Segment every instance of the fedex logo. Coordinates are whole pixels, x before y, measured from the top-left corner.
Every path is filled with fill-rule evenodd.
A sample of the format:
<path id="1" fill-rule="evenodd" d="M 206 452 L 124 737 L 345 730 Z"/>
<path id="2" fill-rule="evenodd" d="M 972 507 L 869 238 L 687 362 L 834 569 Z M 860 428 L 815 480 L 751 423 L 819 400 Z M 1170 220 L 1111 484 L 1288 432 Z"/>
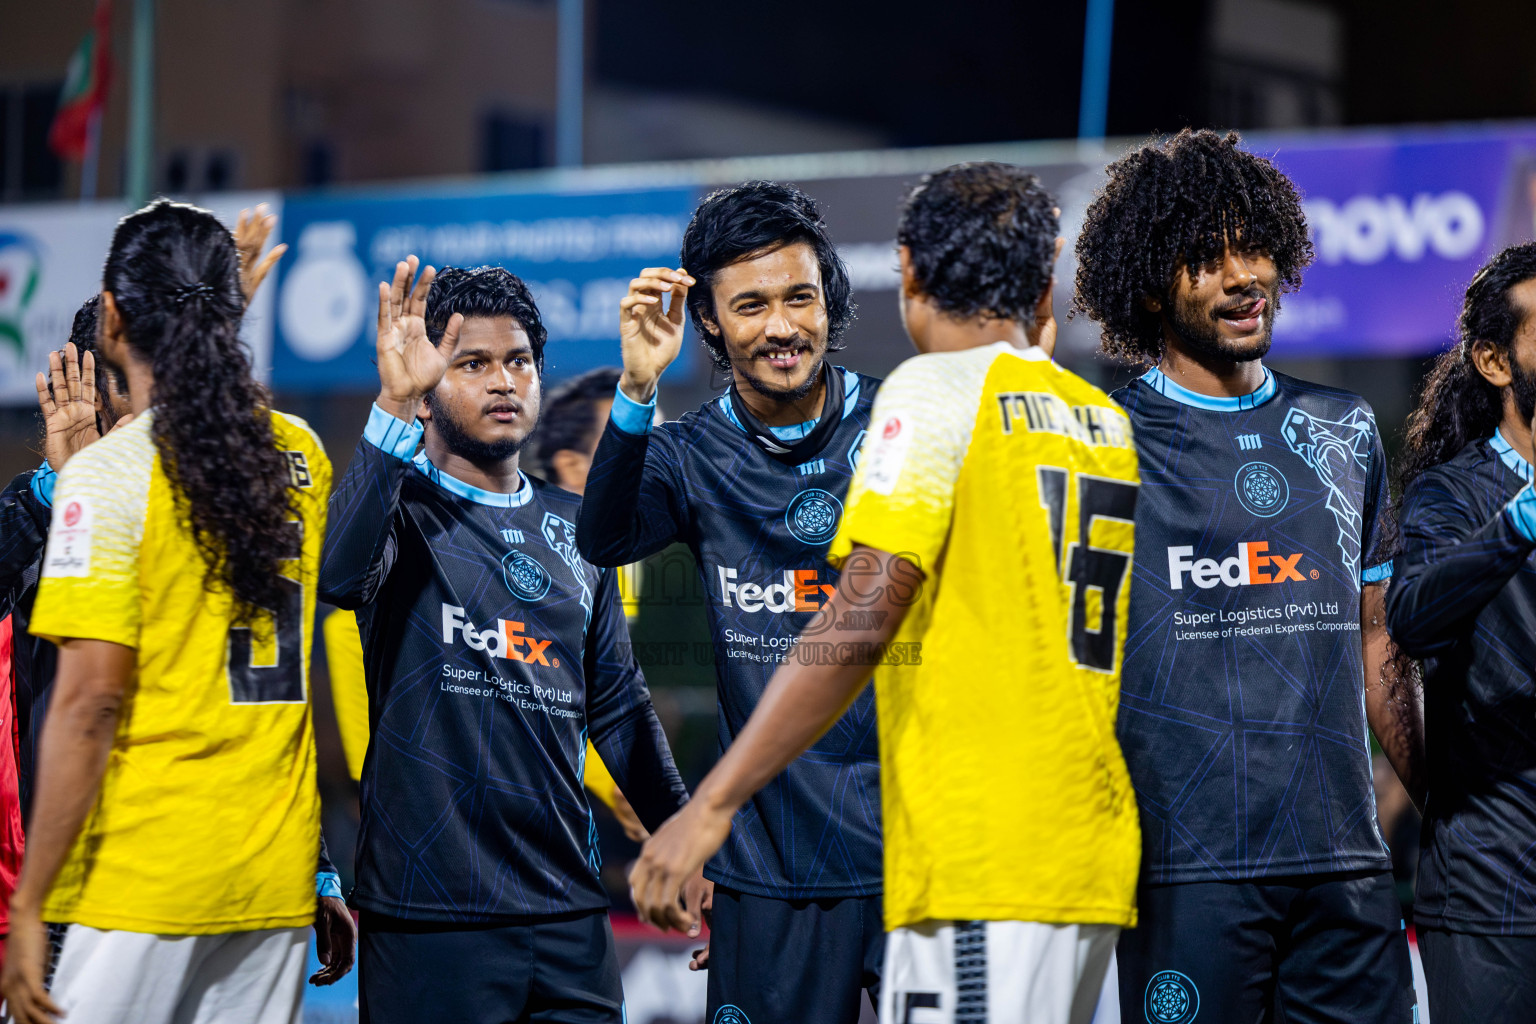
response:
<path id="1" fill-rule="evenodd" d="M 1237 554 L 1219 562 L 1211 558 L 1194 559 L 1192 546 L 1168 547 L 1169 586 L 1174 590 L 1182 590 L 1185 574 L 1200 589 L 1210 589 L 1221 583 L 1228 587 L 1280 583 L 1289 581 L 1303 582 L 1304 578 L 1298 566 L 1302 554 L 1268 554 L 1268 541 L 1240 542 Z"/>
<path id="2" fill-rule="evenodd" d="M 717 565 L 720 596 L 723 607 L 735 607 L 747 612 L 766 610 L 773 613 L 804 612 L 820 611 L 823 601 L 830 598 L 835 589 L 834 585 L 818 583 L 818 571 L 809 569 L 785 570 L 780 582 L 766 585 L 737 582 L 737 569 Z"/>
<path id="3" fill-rule="evenodd" d="M 471 650 L 483 650 L 494 657 L 533 664 L 552 665 L 545 652 L 553 641 L 536 639 L 523 634 L 524 622 L 497 620 L 493 628 L 479 631 L 473 623 L 464 618 L 464 608 L 442 604 L 442 640 L 445 645 L 454 644 L 456 633 Z"/>

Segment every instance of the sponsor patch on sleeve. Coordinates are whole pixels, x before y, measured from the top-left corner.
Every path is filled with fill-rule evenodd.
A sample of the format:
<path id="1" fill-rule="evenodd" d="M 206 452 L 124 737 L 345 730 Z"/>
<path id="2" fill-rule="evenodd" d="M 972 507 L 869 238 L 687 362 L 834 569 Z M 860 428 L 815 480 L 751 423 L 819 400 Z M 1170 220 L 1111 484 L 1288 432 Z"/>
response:
<path id="1" fill-rule="evenodd" d="M 63 507 L 55 510 L 41 573 L 42 577 L 86 577 L 90 575 L 92 534 L 94 519 L 93 511 L 87 502 L 71 498 Z"/>
<path id="2" fill-rule="evenodd" d="M 872 431 L 869 447 L 865 486 L 870 491 L 887 496 L 893 493 L 904 465 L 914 430 L 911 414 L 899 411 L 888 416 Z"/>

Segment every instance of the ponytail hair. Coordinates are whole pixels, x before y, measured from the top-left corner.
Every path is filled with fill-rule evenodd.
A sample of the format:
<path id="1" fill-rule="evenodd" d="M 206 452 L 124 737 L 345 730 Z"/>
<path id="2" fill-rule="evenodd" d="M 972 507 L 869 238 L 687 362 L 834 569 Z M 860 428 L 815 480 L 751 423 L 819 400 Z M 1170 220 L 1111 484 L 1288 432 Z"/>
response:
<path id="1" fill-rule="evenodd" d="M 230 231 L 207 210 L 162 199 L 124 218 L 116 228 L 104 272 L 104 291 L 112 293 L 132 354 L 151 367 L 155 384 L 151 397 L 153 438 L 180 514 L 189 525 L 205 566 L 204 586 L 226 588 L 234 597 L 237 621 L 251 621 L 258 609 L 280 608 L 279 562 L 296 556 L 288 523 L 294 513 L 287 460 L 275 445 L 267 390 L 253 379 L 249 354 L 237 335 L 246 303 L 239 280 L 239 258 Z"/>
<path id="2" fill-rule="evenodd" d="M 1492 344 L 1513 360 L 1512 346 L 1525 315 L 1513 302 L 1510 292 L 1518 284 L 1536 278 L 1536 243 L 1527 243 L 1502 250 L 1477 272 L 1467 290 L 1458 323 L 1459 343 L 1438 357 L 1425 381 L 1418 402 L 1406 423 L 1404 449 L 1400 460 L 1399 483 L 1402 492 L 1427 469 L 1450 460 L 1469 443 L 1492 435 L 1503 417 L 1503 392 L 1482 376 L 1472 360 L 1472 348 L 1477 341 Z"/>

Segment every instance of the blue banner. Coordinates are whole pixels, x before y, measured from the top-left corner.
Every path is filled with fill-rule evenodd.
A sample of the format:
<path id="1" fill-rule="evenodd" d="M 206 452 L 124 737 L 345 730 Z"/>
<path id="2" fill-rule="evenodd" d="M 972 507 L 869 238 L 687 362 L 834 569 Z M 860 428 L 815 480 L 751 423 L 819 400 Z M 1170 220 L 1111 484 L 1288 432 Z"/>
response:
<path id="1" fill-rule="evenodd" d="M 391 279 L 396 262 L 413 254 L 434 267 L 501 265 L 529 283 L 548 331 L 545 373 L 548 378 L 565 378 L 600 365 L 618 365 L 619 304 L 632 278 L 646 266 L 676 266 L 681 238 L 696 201 L 696 191 L 687 188 L 589 194 L 532 194 L 407 198 L 289 198 L 283 208 L 283 233 L 295 252 L 280 264 L 271 379 L 277 390 L 308 391 L 367 390 L 376 386 L 375 351 L 378 282 Z M 696 344 L 685 343 L 667 378 L 688 376 L 698 355 Z"/>

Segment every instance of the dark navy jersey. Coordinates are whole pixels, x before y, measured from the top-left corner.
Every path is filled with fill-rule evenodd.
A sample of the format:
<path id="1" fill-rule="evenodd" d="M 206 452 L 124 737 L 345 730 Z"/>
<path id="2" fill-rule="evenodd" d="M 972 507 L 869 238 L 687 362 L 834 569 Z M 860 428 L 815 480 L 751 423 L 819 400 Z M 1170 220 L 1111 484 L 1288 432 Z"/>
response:
<path id="1" fill-rule="evenodd" d="M 369 701 L 370 739 L 361 779 L 361 816 L 352 904 L 395 917 L 460 922 L 504 920 L 603 908 L 609 904 L 599 880 L 595 829 L 581 779 L 589 737 L 644 824 L 655 830 L 687 797 L 631 651 L 614 574 L 583 561 L 574 544 L 577 496 L 526 476 L 512 495 L 482 491 L 441 472 L 422 455 L 410 458 L 421 432 L 375 407 L 363 440 L 332 496 L 320 580 L 321 599 L 358 612 Z"/>
<path id="2" fill-rule="evenodd" d="M 1144 881 L 1188 882 L 1387 868 L 1391 865 L 1377 824 L 1365 707 L 1360 613 L 1361 587 L 1390 577 L 1390 538 L 1380 524 L 1388 498 L 1384 455 L 1372 411 L 1354 394 L 1307 383 L 1267 370 L 1260 390 L 1238 399 L 1213 398 L 1189 392 L 1155 370 L 1113 394 L 1131 417 L 1139 453 L 1141 488 L 1135 516 L 1136 542 L 1118 731 L 1142 810 Z"/>
<path id="3" fill-rule="evenodd" d="M 53 643 L 30 635 L 27 630 L 35 597 L 51 516 L 52 488 L 57 475 L 45 462 L 40 468 L 18 475 L 0 494 L 0 615 L 12 615 L 12 691 L 16 724 L 16 757 L 19 799 L 23 820 L 28 819 L 35 785 L 35 769 L 43 720 L 57 669 L 57 648 Z"/>
<path id="4" fill-rule="evenodd" d="M 1496 433 L 1491 439 L 1475 441 L 1446 463 L 1425 471 L 1406 491 L 1401 519 L 1403 546 L 1398 573 L 1387 596 L 1388 625 L 1396 644 L 1424 661 L 1429 784 L 1415 912 L 1417 922 L 1454 931 L 1536 936 L 1536 657 L 1532 657 L 1536 627 L 1536 494 L 1531 490 L 1531 466 Z"/>
<path id="5" fill-rule="evenodd" d="M 864 437 L 878 381 L 842 370 L 845 398 L 841 423 L 820 451 L 799 465 L 781 463 L 750 438 L 736 419 L 727 394 L 680 419 L 650 429 L 650 406 L 638 406 L 619 392 L 589 474 L 577 534 L 582 553 L 599 565 L 631 563 L 678 539 L 689 546 L 697 561 L 708 603 L 715 658 L 719 707 L 718 742 L 722 753 L 746 723 L 769 680 L 838 581 L 824 556 L 841 520 L 842 504 Z M 707 877 L 748 894 L 785 899 L 866 895 L 882 891 L 878 741 L 873 690 L 867 688 L 825 736 L 757 794 L 737 814 L 728 840 L 706 869 Z M 783 440 L 808 435 L 814 422 L 774 431 Z"/>

